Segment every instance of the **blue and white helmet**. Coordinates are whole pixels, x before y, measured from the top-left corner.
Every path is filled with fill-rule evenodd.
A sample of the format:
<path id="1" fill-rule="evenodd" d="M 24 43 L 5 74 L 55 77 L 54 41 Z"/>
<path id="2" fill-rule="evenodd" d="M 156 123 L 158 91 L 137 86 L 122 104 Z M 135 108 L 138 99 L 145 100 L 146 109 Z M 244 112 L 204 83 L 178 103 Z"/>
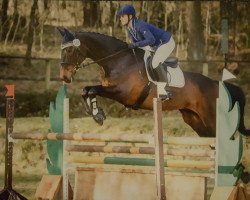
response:
<path id="1" fill-rule="evenodd" d="M 117 16 L 127 15 L 131 15 L 135 16 L 136 14 L 135 8 L 131 5 L 127 5 L 123 6 L 117 13 Z"/>

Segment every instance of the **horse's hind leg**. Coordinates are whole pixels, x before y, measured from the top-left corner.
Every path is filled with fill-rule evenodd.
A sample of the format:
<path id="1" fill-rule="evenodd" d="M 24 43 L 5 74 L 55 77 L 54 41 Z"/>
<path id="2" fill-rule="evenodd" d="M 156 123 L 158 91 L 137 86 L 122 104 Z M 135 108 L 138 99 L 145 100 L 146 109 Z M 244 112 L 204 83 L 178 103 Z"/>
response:
<path id="1" fill-rule="evenodd" d="M 190 110 L 186 109 L 181 109 L 180 111 L 185 122 L 192 127 L 194 131 L 196 131 L 199 136 L 202 137 L 211 137 L 211 130 L 205 126 L 203 122 L 200 118 L 198 114 Z"/>

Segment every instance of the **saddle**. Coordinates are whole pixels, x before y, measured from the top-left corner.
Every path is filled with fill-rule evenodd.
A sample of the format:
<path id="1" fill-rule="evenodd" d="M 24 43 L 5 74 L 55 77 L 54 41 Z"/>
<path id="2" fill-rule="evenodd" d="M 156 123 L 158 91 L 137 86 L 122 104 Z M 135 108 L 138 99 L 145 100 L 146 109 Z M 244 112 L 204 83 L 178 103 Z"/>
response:
<path id="1" fill-rule="evenodd" d="M 168 83 L 169 81 L 170 75 L 168 71 L 168 68 L 177 68 L 178 64 L 178 59 L 175 57 L 170 57 L 168 58 L 156 68 L 154 69 L 152 66 L 152 57 L 150 56 L 147 61 L 147 70 L 149 74 L 152 79 L 152 81 L 160 82 L 164 82 Z"/>

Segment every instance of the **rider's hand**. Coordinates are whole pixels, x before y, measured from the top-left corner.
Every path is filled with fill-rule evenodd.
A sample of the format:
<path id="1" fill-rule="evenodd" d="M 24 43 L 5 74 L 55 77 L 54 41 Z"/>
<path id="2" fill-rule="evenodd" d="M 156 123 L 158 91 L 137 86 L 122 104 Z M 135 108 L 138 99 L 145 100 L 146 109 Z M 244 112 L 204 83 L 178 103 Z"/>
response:
<path id="1" fill-rule="evenodd" d="M 131 49 L 137 48 L 135 47 L 137 46 L 133 43 L 129 43 L 131 44 L 128 44 L 128 48 Z"/>

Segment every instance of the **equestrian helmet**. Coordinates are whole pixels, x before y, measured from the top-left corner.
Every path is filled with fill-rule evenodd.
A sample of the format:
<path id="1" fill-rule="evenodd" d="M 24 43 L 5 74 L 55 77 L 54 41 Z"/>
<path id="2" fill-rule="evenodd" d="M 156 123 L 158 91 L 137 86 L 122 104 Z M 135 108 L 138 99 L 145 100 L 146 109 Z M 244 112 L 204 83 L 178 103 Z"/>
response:
<path id="1" fill-rule="evenodd" d="M 117 16 L 127 15 L 131 15 L 135 16 L 136 14 L 135 8 L 131 5 L 127 5 L 123 6 L 117 13 Z"/>

